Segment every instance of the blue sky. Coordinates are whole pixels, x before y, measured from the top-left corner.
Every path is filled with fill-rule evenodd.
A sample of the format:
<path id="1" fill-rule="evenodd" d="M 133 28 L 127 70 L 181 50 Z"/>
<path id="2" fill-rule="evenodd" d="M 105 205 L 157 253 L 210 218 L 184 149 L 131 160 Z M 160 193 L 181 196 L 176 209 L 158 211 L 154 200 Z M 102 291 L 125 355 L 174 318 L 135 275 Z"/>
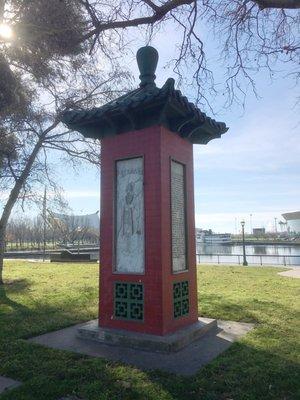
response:
<path id="1" fill-rule="evenodd" d="M 197 227 L 210 228 L 217 232 L 234 232 L 240 229 L 240 220 L 245 219 L 247 232 L 250 228 L 250 214 L 252 214 L 252 227 L 265 227 L 269 230 L 274 230 L 274 218 L 281 219 L 281 212 L 300 210 L 300 131 L 299 116 L 295 107 L 298 91 L 284 73 L 280 73 L 272 83 L 265 72 L 261 71 L 256 75 L 256 85 L 260 96 L 258 100 L 249 90 L 245 110 L 235 104 L 229 109 L 223 108 L 223 98 L 214 100 L 213 106 L 218 112 L 215 118 L 226 122 L 230 129 L 222 138 L 211 142 L 206 146 L 194 146 L 195 194 L 195 215 Z M 82 168 L 76 176 L 70 169 L 64 169 L 59 166 L 57 174 L 64 189 L 66 198 L 75 213 L 92 213 L 99 209 L 100 196 L 99 177 L 95 168 L 90 167 Z M 152 44 L 158 49 L 160 56 L 156 83 L 160 87 L 169 76 L 177 77 L 171 71 L 162 67 L 174 55 L 176 36 L 171 27 L 168 31 L 162 32 Z M 138 74 L 134 55 L 128 57 L 128 63 L 136 78 L 136 85 L 138 85 Z M 134 53 L 144 42 L 139 38 L 133 37 L 132 49 Z M 210 39 L 209 45 L 213 47 L 215 43 Z"/>
<path id="2" fill-rule="evenodd" d="M 195 194 L 195 203 L 196 223 L 198 227 L 211 228 L 216 231 L 235 231 L 235 220 L 245 219 L 249 229 L 251 212 L 253 227 L 265 226 L 269 230 L 273 229 L 275 217 L 279 218 L 282 212 L 300 209 L 300 151 L 299 128 L 297 124 L 297 114 L 293 108 L 295 101 L 295 92 L 286 87 L 284 80 L 278 80 L 272 85 L 261 83 L 260 89 L 263 94 L 260 100 L 252 98 L 248 100 L 245 112 L 241 116 L 241 110 L 233 111 L 227 111 L 223 119 L 231 129 L 220 139 L 211 142 L 206 146 L 194 146 Z M 78 176 L 69 175 L 64 177 L 64 185 L 66 196 L 75 212 L 86 213 L 96 211 L 99 207 L 99 177 L 95 170 L 89 169 L 82 170 Z"/>

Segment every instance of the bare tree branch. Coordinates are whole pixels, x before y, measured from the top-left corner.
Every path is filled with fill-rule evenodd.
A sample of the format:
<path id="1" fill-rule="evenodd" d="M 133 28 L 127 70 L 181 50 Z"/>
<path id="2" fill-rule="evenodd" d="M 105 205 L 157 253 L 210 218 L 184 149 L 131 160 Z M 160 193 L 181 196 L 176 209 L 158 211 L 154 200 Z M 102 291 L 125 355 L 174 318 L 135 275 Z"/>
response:
<path id="1" fill-rule="evenodd" d="M 98 21 L 94 29 L 89 32 L 83 36 L 82 40 L 86 40 L 94 36 L 99 36 L 99 34 L 105 31 L 113 29 L 122 29 L 130 27 L 136 27 L 142 25 L 153 24 L 158 21 L 163 19 L 168 13 L 177 8 L 184 5 L 189 5 L 196 0 L 169 0 L 163 5 L 157 8 L 154 13 L 150 16 L 143 17 L 123 20 L 119 21 L 110 21 L 102 22 Z"/>
<path id="2" fill-rule="evenodd" d="M 18 199 L 30 199 L 35 188 L 46 180 L 54 184 L 46 153 L 51 150 L 65 156 L 74 168 L 81 159 L 97 164 L 100 150 L 92 141 L 84 141 L 78 135 L 61 129 L 58 123 L 61 114 L 65 109 L 92 107 L 108 102 L 130 86 L 130 75 L 118 66 L 118 58 L 126 59 L 132 39 L 130 28 L 138 28 L 142 41 L 149 44 L 164 27 L 171 27 L 174 32 L 174 47 L 177 53 L 168 64 L 178 76 L 178 84 L 184 84 L 195 96 L 194 100 L 209 108 L 215 95 L 224 95 L 224 105 L 229 106 L 234 102 L 244 104 L 246 94 L 250 87 L 256 95 L 255 74 L 263 68 L 273 77 L 276 63 L 289 65 L 289 76 L 293 76 L 296 83 L 300 78 L 299 66 L 300 50 L 299 33 L 300 15 L 298 11 L 300 1 L 281 0 L 117 0 L 106 2 L 98 0 L 78 0 L 74 1 L 46 0 L 4 2 L 0 0 L 0 8 L 5 22 L 12 26 L 15 36 L 13 46 L 6 40 L 0 42 L 0 113 L 2 126 L 18 139 L 15 145 L 17 160 L 0 151 L 0 179 L 1 189 L 8 190 L 9 195 L 0 220 L 0 244 L 4 239 L 5 229 L 12 208 Z M 0 284 L 1 278 L 3 249 L 0 245 Z M 216 41 L 217 47 L 207 53 L 207 47 Z M 6 8 L 1 7 L 4 3 L 9 4 Z"/>
<path id="3" fill-rule="evenodd" d="M 260 9 L 272 8 L 287 9 L 295 9 L 300 8 L 300 0 L 251 0 L 258 4 L 258 5 Z"/>
<path id="4" fill-rule="evenodd" d="M 153 3 L 153 1 L 149 0 L 143 0 L 144 4 L 145 3 L 156 12 L 158 12 L 160 8 L 160 7 Z"/>

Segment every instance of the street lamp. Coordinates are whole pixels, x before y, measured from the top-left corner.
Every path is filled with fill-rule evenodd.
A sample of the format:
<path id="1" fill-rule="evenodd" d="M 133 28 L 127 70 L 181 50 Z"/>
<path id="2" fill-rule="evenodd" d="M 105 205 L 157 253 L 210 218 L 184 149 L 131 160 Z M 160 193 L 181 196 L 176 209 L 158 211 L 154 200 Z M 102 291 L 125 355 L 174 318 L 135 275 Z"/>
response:
<path id="1" fill-rule="evenodd" d="M 248 264 L 246 258 L 245 241 L 245 231 L 244 233 L 245 221 L 243 220 L 241 221 L 242 231 L 242 237 L 243 253 L 243 266 L 247 266 Z"/>

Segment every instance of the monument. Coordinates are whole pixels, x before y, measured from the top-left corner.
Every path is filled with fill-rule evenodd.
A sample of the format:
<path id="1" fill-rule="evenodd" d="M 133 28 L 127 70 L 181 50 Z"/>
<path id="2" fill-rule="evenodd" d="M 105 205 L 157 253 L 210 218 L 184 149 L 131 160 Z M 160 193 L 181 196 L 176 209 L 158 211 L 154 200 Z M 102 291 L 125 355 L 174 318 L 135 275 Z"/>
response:
<path id="1" fill-rule="evenodd" d="M 211 140 L 219 137 L 228 130 L 227 126 L 210 118 L 191 103 L 174 86 L 174 79 L 168 79 L 161 89 L 155 85 L 155 72 L 158 60 L 158 53 L 152 46 L 139 48 L 136 59 L 140 70 L 140 87 L 98 108 L 81 111 L 71 111 L 64 114 L 63 121 L 71 129 L 81 132 L 84 136 L 101 140 L 101 211 L 100 290 L 99 321 L 87 324 L 79 330 L 79 335 L 106 343 L 120 344 L 147 349 L 166 351 L 178 350 L 197 338 L 215 325 L 215 321 L 198 320 L 194 208 L 193 144 L 206 144 Z"/>

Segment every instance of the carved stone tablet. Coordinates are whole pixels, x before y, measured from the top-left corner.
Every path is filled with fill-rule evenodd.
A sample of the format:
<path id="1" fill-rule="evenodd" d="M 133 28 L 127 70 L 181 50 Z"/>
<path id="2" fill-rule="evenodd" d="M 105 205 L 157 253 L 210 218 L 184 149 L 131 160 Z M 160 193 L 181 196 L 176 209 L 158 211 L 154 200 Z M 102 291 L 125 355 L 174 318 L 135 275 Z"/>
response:
<path id="1" fill-rule="evenodd" d="M 132 273 L 143 273 L 145 261 L 144 236 L 144 200 L 143 177 L 143 158 L 139 157 L 125 160 L 120 160 L 116 162 L 116 172 L 115 215 L 116 219 L 115 226 L 115 268 L 117 272 Z"/>
<path id="2" fill-rule="evenodd" d="M 171 211 L 172 233 L 172 264 L 173 272 L 183 271 L 187 269 L 186 237 L 186 225 L 185 182 L 185 169 L 182 164 L 171 160 Z"/>

